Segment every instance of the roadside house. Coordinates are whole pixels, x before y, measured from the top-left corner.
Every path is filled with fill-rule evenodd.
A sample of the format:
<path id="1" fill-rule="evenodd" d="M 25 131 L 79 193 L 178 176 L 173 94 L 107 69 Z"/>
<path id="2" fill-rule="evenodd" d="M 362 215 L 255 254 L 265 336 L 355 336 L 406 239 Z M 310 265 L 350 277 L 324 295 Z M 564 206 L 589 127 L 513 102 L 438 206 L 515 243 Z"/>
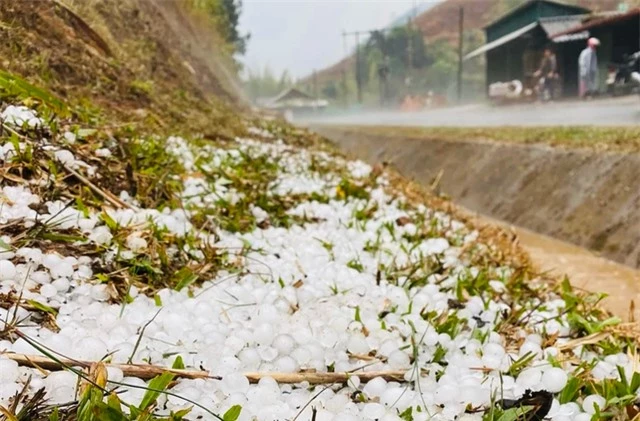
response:
<path id="1" fill-rule="evenodd" d="M 566 33 L 570 29 L 580 26 L 590 13 L 588 9 L 549 0 L 530 0 L 515 8 L 485 27 L 486 44 L 465 56 L 466 61 L 482 55 L 486 55 L 486 87 L 488 93 L 490 84 L 519 80 L 525 88 L 531 88 L 534 83 L 533 73 L 538 69 L 545 46 L 551 44 L 556 54 L 560 77 L 559 92 L 562 96 L 575 96 L 577 92 L 578 56 L 590 34 L 588 30 Z"/>

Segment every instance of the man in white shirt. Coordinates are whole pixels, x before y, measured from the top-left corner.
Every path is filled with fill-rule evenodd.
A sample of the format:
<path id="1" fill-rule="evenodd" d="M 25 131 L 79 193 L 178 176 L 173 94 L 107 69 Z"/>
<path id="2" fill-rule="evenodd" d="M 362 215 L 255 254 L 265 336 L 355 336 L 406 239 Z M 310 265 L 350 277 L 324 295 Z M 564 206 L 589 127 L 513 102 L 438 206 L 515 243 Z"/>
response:
<path id="1" fill-rule="evenodd" d="M 598 91 L 598 64 L 596 51 L 601 42 L 596 38 L 589 38 L 587 47 L 582 51 L 579 57 L 579 85 L 580 97 L 585 97 L 593 94 Z"/>

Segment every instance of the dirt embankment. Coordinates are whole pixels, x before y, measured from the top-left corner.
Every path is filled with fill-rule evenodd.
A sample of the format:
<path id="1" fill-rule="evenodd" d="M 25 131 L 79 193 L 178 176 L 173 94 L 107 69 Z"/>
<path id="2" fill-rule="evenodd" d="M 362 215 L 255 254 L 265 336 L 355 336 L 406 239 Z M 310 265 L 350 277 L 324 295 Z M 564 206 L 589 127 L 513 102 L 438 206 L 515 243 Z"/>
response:
<path id="1" fill-rule="evenodd" d="M 559 148 L 542 145 L 524 145 L 484 142 L 409 140 L 401 137 L 366 135 L 353 131 L 324 127 L 316 130 L 333 140 L 345 151 L 371 162 L 390 162 L 408 176 L 428 185 L 440 176 L 438 188 L 460 204 L 474 211 L 593 250 L 608 258 L 636 268 L 640 267 L 640 154 Z"/>

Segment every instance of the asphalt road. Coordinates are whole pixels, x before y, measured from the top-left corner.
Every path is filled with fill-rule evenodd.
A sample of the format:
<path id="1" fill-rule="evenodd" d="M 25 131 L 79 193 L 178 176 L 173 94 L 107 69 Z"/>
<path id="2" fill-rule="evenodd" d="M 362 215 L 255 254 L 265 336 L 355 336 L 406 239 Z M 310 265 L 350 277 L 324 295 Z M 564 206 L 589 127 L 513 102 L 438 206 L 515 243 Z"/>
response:
<path id="1" fill-rule="evenodd" d="M 501 106 L 491 106 L 484 104 L 478 104 L 414 112 L 380 111 L 347 112 L 332 114 L 327 113 L 293 119 L 294 123 L 304 125 L 310 124 L 353 125 L 375 125 L 445 127 L 484 127 L 507 126 L 563 126 L 586 125 L 609 126 L 627 126 L 640 124 L 640 97 L 635 95 L 621 98 L 586 101 L 554 102 L 556 103 Z"/>

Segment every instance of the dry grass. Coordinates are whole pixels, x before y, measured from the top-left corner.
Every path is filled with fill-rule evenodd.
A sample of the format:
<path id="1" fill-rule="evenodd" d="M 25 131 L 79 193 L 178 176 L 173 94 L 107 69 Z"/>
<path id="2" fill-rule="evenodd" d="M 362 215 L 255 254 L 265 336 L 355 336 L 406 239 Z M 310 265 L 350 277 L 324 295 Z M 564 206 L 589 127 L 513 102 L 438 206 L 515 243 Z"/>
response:
<path id="1" fill-rule="evenodd" d="M 416 140 L 429 140 L 463 142 L 493 142 L 523 144 L 543 144 L 560 147 L 575 148 L 589 148 L 599 150 L 633 152 L 640 151 L 640 127 L 636 126 L 624 127 L 599 127 L 581 126 L 559 127 L 488 127 L 478 128 L 428 127 L 362 126 L 333 126 L 332 128 L 348 133 L 368 134 L 372 136 L 402 138 Z"/>

